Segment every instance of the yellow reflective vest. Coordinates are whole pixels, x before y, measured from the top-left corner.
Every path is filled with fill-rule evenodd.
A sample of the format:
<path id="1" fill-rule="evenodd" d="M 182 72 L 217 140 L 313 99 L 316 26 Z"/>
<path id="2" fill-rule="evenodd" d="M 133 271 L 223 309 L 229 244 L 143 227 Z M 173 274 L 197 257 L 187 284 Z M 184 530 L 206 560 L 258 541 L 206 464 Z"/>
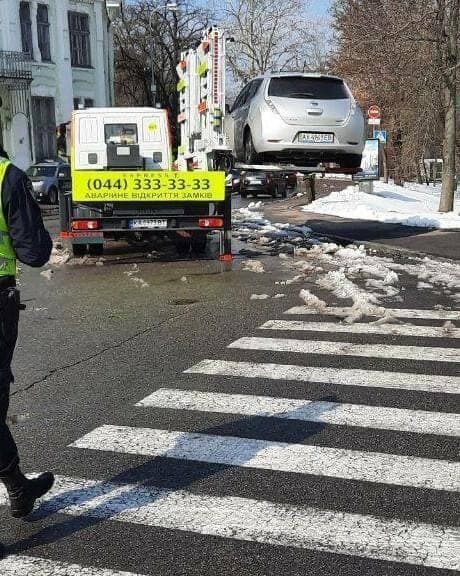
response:
<path id="1" fill-rule="evenodd" d="M 10 164 L 8 160 L 0 158 L 0 277 L 11 276 L 16 276 L 16 256 L 12 246 L 7 223 L 4 211 L 2 193 L 3 185 L 7 170 Z"/>

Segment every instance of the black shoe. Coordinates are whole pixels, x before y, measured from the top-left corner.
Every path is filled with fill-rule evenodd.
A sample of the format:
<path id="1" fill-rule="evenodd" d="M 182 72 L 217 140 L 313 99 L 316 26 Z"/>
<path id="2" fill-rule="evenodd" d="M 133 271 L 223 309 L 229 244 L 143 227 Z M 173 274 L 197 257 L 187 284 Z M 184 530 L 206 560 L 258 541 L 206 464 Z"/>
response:
<path id="1" fill-rule="evenodd" d="M 26 516 L 31 513 L 35 505 L 35 501 L 49 491 L 54 483 L 54 476 L 51 472 L 42 473 L 39 477 L 32 479 L 27 479 L 20 470 L 18 464 L 8 472 L 0 475 L 0 479 L 5 485 L 9 496 L 11 515 L 16 518 L 21 518 Z"/>

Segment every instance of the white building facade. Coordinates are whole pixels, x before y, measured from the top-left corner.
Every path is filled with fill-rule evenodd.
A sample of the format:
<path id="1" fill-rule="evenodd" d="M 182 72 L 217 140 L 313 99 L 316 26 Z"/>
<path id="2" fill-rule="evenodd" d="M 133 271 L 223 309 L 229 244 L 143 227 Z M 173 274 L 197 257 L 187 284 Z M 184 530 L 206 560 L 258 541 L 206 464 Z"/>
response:
<path id="1" fill-rule="evenodd" d="M 66 124 L 70 121 L 73 108 L 113 105 L 113 42 L 110 18 L 117 17 L 121 2 L 101 0 L 0 0 L 0 141 L 14 163 L 21 168 L 26 168 L 34 162 L 47 158 L 55 158 L 65 139 Z"/>

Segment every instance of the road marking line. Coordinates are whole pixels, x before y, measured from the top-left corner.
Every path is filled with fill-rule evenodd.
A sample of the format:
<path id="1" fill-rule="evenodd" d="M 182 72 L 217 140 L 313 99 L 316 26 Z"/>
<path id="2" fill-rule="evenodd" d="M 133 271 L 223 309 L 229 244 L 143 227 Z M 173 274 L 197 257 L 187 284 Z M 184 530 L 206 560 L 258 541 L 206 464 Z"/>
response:
<path id="1" fill-rule="evenodd" d="M 241 415 L 305 421 L 378 429 L 451 436 L 455 437 L 460 436 L 460 414 L 401 409 L 321 401 L 315 401 L 237 394 L 213 393 L 162 388 L 140 401 L 136 406 L 235 414 Z"/>
<path id="2" fill-rule="evenodd" d="M 135 485 L 123 485 L 59 476 L 51 492 L 46 496 L 39 510 L 43 514 L 60 513 L 169 529 L 279 546 L 285 546 L 416 565 L 453 570 L 460 570 L 460 528 L 404 521 L 384 519 L 373 516 L 317 509 L 238 497 L 199 495 L 182 490 L 173 490 Z M 0 504 L 6 504 L 6 491 L 0 487 Z"/>
<path id="3" fill-rule="evenodd" d="M 460 377 L 452 376 L 443 376 L 385 371 L 380 371 L 323 367 L 312 367 L 286 364 L 241 362 L 206 359 L 185 371 L 185 373 L 279 380 L 298 381 L 308 384 L 313 382 L 317 383 L 347 386 L 372 387 L 422 392 L 460 394 Z"/>
<path id="4" fill-rule="evenodd" d="M 416 457 L 315 446 L 218 435 L 121 426 L 104 425 L 89 433 L 69 446 L 77 448 L 117 452 L 119 453 L 171 458 L 218 464 L 339 478 L 378 483 L 448 491 L 460 491 L 460 463 L 443 460 L 435 460 Z"/>
<path id="5" fill-rule="evenodd" d="M 12 555 L 0 560 L 0 574 L 3 576 L 104 576 L 142 576 L 129 572 L 85 566 L 35 557 Z"/>
<path id="6" fill-rule="evenodd" d="M 460 362 L 460 349 L 452 348 L 408 346 L 402 346 L 383 344 L 358 344 L 346 342 L 337 342 L 258 337 L 243 337 L 230 344 L 227 348 L 254 350 L 308 354 L 320 354 L 340 356 L 355 356 L 375 358 L 397 359 L 440 362 L 450 362 L 455 363 Z"/>
<path id="7" fill-rule="evenodd" d="M 308 331 L 338 333 L 355 334 L 367 334 L 423 337 L 460 338 L 460 328 L 450 328 L 426 326 L 422 326 L 403 324 L 384 324 L 380 325 L 364 323 L 354 323 L 350 324 L 342 323 L 316 322 L 276 320 L 270 320 L 258 328 L 267 330 L 294 331 Z"/>
<path id="8" fill-rule="evenodd" d="M 426 319 L 453 320 L 460 320 L 460 311 L 441 310 L 407 309 L 389 308 L 385 311 L 390 315 L 401 318 Z M 328 307 L 320 311 L 318 309 L 310 308 L 306 306 L 296 306 L 286 311 L 285 314 L 302 315 L 306 314 L 325 315 L 331 315 L 343 317 L 346 317 L 353 313 L 353 309 L 348 307 Z M 369 314 L 370 317 L 375 315 Z"/>

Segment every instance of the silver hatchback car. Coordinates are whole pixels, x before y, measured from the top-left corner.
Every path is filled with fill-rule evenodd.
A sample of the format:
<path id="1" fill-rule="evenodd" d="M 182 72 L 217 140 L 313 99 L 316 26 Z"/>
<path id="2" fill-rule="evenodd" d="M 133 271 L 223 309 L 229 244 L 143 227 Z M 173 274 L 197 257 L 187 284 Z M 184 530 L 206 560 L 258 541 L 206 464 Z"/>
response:
<path id="1" fill-rule="evenodd" d="M 230 144 L 237 160 L 252 164 L 262 161 L 284 162 L 301 166 L 315 166 L 319 163 L 333 163 L 344 169 L 356 169 L 360 167 L 364 143 L 365 127 L 363 115 L 350 90 L 343 80 L 334 76 L 306 73 L 281 73 L 257 77 L 248 83 L 238 95 L 226 119 L 226 129 Z"/>

